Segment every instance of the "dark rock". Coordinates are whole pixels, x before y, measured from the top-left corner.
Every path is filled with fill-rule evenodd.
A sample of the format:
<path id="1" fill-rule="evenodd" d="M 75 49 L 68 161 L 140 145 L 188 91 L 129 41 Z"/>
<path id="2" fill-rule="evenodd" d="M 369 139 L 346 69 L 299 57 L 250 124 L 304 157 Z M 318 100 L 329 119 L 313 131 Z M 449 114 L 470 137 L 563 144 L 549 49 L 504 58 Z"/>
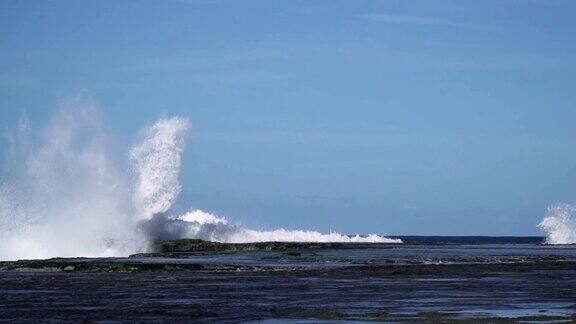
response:
<path id="1" fill-rule="evenodd" d="M 329 242 L 325 243 L 311 242 L 267 242 L 245 243 L 225 243 L 213 242 L 195 239 L 182 239 L 180 240 L 156 241 L 155 246 L 157 252 L 165 253 L 182 252 L 219 252 L 242 251 L 295 251 L 308 250 L 331 249 L 380 248 L 397 246 L 397 244 L 379 243 L 351 243 Z"/>

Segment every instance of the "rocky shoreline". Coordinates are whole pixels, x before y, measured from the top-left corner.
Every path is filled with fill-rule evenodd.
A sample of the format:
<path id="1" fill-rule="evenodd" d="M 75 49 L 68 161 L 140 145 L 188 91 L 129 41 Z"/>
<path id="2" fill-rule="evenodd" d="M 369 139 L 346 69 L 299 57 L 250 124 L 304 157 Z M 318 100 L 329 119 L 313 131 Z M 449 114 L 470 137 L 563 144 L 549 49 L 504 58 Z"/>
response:
<path id="1" fill-rule="evenodd" d="M 381 270 L 396 269 L 392 273 L 413 272 L 420 268 L 429 270 L 439 267 L 444 271 L 450 272 L 451 267 L 462 268 L 470 265 L 488 270 L 504 267 L 511 267 L 521 271 L 526 268 L 551 268 L 555 269 L 576 268 L 576 258 L 570 256 L 550 255 L 461 256 L 441 257 L 366 257 L 359 259 L 344 257 L 326 257 L 322 255 L 323 251 L 371 250 L 416 251 L 424 249 L 433 251 L 436 247 L 414 245 L 378 243 L 303 243 L 281 242 L 237 243 L 222 243 L 191 239 L 187 240 L 155 241 L 155 252 L 134 254 L 123 258 L 56 258 L 41 260 L 0 261 L 0 271 L 43 272 L 120 272 L 189 271 L 238 271 L 297 270 L 310 268 L 310 265 L 326 270 L 336 264 L 340 267 L 355 267 L 355 271 L 361 267 L 366 271 Z M 239 257 L 249 258 L 256 261 L 249 264 L 237 261 Z"/>
<path id="2" fill-rule="evenodd" d="M 213 252 L 236 251 L 254 251 L 259 250 L 274 251 L 328 249 L 359 249 L 392 248 L 400 246 L 399 243 L 377 243 L 355 242 L 265 242 L 243 243 L 226 243 L 214 242 L 196 239 L 183 239 L 179 240 L 159 240 L 154 243 L 155 251 L 162 253 L 175 252 Z M 401 246 L 405 247 L 417 245 L 435 246 L 440 245 L 479 245 L 488 243 L 493 244 L 532 244 L 537 245 L 545 243 L 545 238 L 537 236 L 519 237 L 496 237 L 474 236 L 450 237 L 452 236 L 394 236 L 390 238 L 403 240 Z"/>
<path id="3" fill-rule="evenodd" d="M 113 321 L 142 322 L 177 321 L 235 322 L 267 320 L 318 322 L 332 322 L 337 320 L 411 322 L 504 322 L 519 321 L 542 322 L 576 320 L 576 252 L 574 247 L 522 246 L 475 246 L 343 243 L 270 243 L 225 244 L 195 240 L 157 242 L 157 252 L 120 258 L 61 258 L 0 262 L 0 321 L 31 319 L 42 321 Z"/>
<path id="4" fill-rule="evenodd" d="M 362 243 L 348 242 L 344 243 L 340 242 L 265 242 L 243 243 L 224 243 L 208 241 L 196 239 L 183 239 L 179 240 L 155 241 L 155 250 L 161 253 L 186 252 L 222 252 L 245 251 L 299 251 L 308 250 L 331 249 L 358 249 L 381 248 L 398 246 L 398 243 Z"/>

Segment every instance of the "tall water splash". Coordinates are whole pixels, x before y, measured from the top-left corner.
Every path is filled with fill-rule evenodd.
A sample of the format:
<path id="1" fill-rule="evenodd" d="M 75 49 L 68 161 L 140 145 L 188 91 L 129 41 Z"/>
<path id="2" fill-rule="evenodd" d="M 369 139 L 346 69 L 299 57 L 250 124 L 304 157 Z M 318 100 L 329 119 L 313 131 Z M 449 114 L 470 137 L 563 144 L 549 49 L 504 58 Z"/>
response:
<path id="1" fill-rule="evenodd" d="M 80 98 L 70 101 L 59 110 L 44 129 L 36 137 L 26 119 L 21 120 L 17 132 L 10 137 L 6 166 L 0 181 L 0 259 L 41 258 L 60 256 L 119 256 L 146 251 L 152 238 L 197 238 L 225 242 L 288 241 L 347 242 L 378 242 L 401 243 L 401 241 L 374 235 L 364 237 L 343 235 L 335 233 L 323 234 L 314 231 L 288 230 L 257 231 L 236 225 L 223 218 L 198 210 L 181 215 L 170 216 L 170 209 L 182 190 L 179 179 L 186 136 L 189 131 L 189 120 L 178 117 L 161 119 L 143 132 L 143 138 L 130 152 L 129 157 L 133 167 L 135 179 L 118 167 L 107 151 L 107 137 L 99 110 L 93 101 Z"/>
<path id="2" fill-rule="evenodd" d="M 547 213 L 544 218 L 540 223 L 539 226 L 547 235 L 546 243 L 551 244 L 576 244 L 576 205 L 568 204 L 558 204 L 549 207 Z"/>
<path id="3" fill-rule="evenodd" d="M 130 157 L 134 165 L 137 176 L 137 181 L 134 196 L 134 200 L 138 218 L 146 220 L 151 219 L 153 215 L 167 212 L 180 194 L 181 188 L 179 179 L 181 166 L 182 155 L 184 151 L 185 139 L 189 131 L 189 121 L 184 118 L 175 117 L 170 119 L 162 119 L 144 132 L 145 139 L 131 150 Z"/>
<path id="4" fill-rule="evenodd" d="M 0 185 L 0 235 L 1 239 L 0 259 L 33 258 L 60 256 L 82 256 L 121 255 L 144 249 L 146 240 L 131 217 L 131 206 L 127 203 L 131 194 L 127 185 L 128 181 L 116 167 L 106 150 L 107 138 L 99 111 L 94 102 L 83 98 L 75 98 L 64 104 L 39 134 L 33 134 L 26 118 L 21 121 L 18 131 L 10 137 L 6 165 Z"/>
<path id="5" fill-rule="evenodd" d="M 241 243 L 241 242 L 281 241 L 348 242 L 379 242 L 400 243 L 400 240 L 394 240 L 374 235 L 364 237 L 342 235 L 337 233 L 323 234 L 314 231 L 290 230 L 280 229 L 269 231 L 260 231 L 247 229 L 231 223 L 225 219 L 199 210 L 194 210 L 182 215 L 169 215 L 170 208 L 177 199 L 181 190 L 179 178 L 181 169 L 181 162 L 185 144 L 185 139 L 189 131 L 189 120 L 179 117 L 167 119 L 162 119 L 145 131 L 143 140 L 132 149 L 130 156 L 133 163 L 137 179 L 134 197 L 137 213 L 137 218 L 142 220 L 142 227 L 150 237 L 167 239 L 184 238 L 198 238 L 213 241 Z"/>

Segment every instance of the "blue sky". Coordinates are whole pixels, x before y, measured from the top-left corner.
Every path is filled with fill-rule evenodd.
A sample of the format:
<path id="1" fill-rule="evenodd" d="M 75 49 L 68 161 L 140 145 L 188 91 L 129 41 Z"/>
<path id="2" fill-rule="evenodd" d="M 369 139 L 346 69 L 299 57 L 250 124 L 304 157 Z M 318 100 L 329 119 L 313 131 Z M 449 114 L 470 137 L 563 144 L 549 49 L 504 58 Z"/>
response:
<path id="1" fill-rule="evenodd" d="M 428 1 L 356 0 L 251 1 L 247 0 L 20 1 L 0 0 L 0 126 L 3 132 L 16 124 L 24 109 L 37 126 L 66 98 L 82 91 L 90 93 L 105 112 L 109 129 L 121 151 L 128 148 L 138 130 L 161 116 L 182 115 L 192 119 L 194 137 L 188 148 L 183 175 L 184 191 L 178 208 L 197 207 L 261 229 L 277 227 L 399 234 L 464 234 L 520 235 L 537 234 L 536 225 L 549 204 L 576 199 L 576 43 L 576 2 L 564 0 Z"/>

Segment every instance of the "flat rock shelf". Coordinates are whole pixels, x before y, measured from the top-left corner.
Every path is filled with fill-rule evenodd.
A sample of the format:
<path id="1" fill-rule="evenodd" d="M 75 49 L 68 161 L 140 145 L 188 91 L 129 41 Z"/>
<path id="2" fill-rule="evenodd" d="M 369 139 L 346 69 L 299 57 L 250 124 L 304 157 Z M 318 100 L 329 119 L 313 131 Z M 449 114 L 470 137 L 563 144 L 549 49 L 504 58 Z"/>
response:
<path id="1" fill-rule="evenodd" d="M 64 258 L 0 262 L 0 320 L 87 321 L 220 321 L 224 322 L 255 321 L 331 322 L 340 320 L 375 321 L 409 321 L 474 322 L 478 320 L 496 322 L 522 321 L 541 322 L 576 321 L 576 247 L 522 243 L 504 244 L 480 244 L 440 243 L 418 244 L 316 243 L 282 243 L 278 242 L 229 244 L 192 240 L 156 241 L 156 252 L 120 258 Z"/>

